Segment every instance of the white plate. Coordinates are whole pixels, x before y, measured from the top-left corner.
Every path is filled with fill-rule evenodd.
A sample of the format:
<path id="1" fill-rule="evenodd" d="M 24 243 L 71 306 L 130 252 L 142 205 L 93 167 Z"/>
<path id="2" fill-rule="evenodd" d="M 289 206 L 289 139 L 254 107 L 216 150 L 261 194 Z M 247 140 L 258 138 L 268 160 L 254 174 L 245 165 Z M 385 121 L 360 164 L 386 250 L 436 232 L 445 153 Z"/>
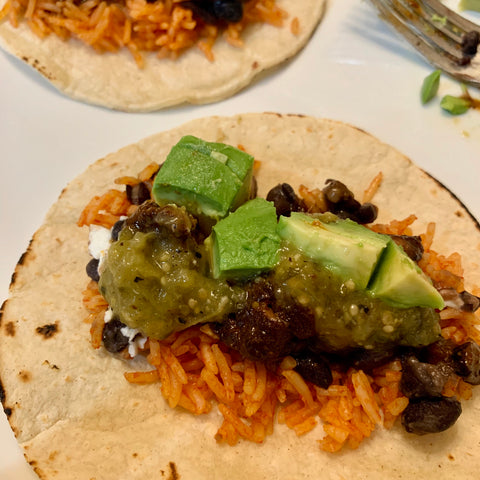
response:
<path id="1" fill-rule="evenodd" d="M 1 230 L 0 283 L 0 300 L 6 299 L 11 275 L 21 254 L 26 248 L 33 232 L 39 227 L 48 208 L 55 200 L 64 186 L 92 162 L 108 153 L 148 135 L 180 124 L 192 118 L 211 115 L 227 115 L 250 111 L 274 111 L 306 114 L 342 120 L 362 128 L 396 147 L 454 191 L 476 217 L 480 219 L 480 191 L 477 186 L 480 175 L 480 111 L 472 111 L 461 117 L 452 117 L 442 112 L 437 100 L 425 107 L 420 104 L 419 95 L 422 80 L 433 70 L 415 52 L 380 21 L 368 3 L 355 0 L 331 1 L 324 19 L 308 46 L 291 62 L 231 99 L 212 105 L 185 107 L 149 114 L 129 114 L 111 111 L 76 102 L 61 95 L 41 77 L 18 60 L 0 52 L 0 220 Z M 37 478 L 24 460 L 4 416 L 0 415 L 0 479 L 5 480 L 33 480 Z M 460 85 L 445 79 L 441 83 L 440 94 L 461 94 Z M 478 97 L 478 89 L 470 92 Z"/>

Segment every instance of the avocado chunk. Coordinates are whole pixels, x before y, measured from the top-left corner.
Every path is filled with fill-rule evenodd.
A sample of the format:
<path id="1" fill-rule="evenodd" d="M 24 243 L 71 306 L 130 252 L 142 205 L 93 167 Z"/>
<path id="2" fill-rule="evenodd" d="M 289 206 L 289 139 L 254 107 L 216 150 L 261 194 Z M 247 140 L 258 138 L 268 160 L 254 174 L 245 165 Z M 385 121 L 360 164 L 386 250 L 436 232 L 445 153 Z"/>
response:
<path id="1" fill-rule="evenodd" d="M 393 306 L 401 308 L 406 308 L 414 306 L 421 306 L 442 309 L 444 306 L 444 301 L 442 297 L 432 284 L 430 280 L 421 270 L 416 263 L 407 256 L 401 247 L 394 242 L 390 241 L 385 252 L 368 288 L 368 291 L 374 296 Z"/>
<path id="2" fill-rule="evenodd" d="M 272 269 L 278 261 L 278 252 L 280 245 L 280 239 L 276 231 L 277 225 L 276 209 L 272 203 L 261 198 L 257 198 L 247 202 L 225 218 L 218 222 L 213 228 L 211 236 L 207 239 L 206 243 L 210 251 L 214 278 L 223 278 L 243 280 L 253 277 L 264 271 Z"/>
<path id="3" fill-rule="evenodd" d="M 338 275 L 345 281 L 352 280 L 358 289 L 366 289 L 371 277 L 382 254 L 390 240 L 387 236 L 377 234 L 366 228 L 350 220 L 342 220 L 330 215 L 313 216 L 298 212 L 293 212 L 290 217 L 280 216 L 278 224 L 278 232 L 281 238 L 292 244 L 308 257 L 320 263 L 327 269 Z"/>
<path id="4" fill-rule="evenodd" d="M 254 160 L 252 156 L 234 147 L 220 143 L 208 142 L 193 136 L 185 136 L 172 148 L 155 179 L 152 190 L 155 201 L 161 205 L 173 202 L 184 207 L 195 216 L 210 218 L 212 223 L 225 216 L 247 200 L 250 195 Z"/>

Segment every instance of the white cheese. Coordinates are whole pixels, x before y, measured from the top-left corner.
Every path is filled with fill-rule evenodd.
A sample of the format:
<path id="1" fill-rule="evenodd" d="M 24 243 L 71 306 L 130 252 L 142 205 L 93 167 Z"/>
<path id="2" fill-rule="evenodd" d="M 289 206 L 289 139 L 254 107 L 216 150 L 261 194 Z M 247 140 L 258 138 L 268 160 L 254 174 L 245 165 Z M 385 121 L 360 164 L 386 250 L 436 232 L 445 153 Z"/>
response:
<path id="1" fill-rule="evenodd" d="M 110 307 L 105 311 L 104 318 L 104 322 L 107 323 L 113 319 L 113 311 Z"/>
<path id="2" fill-rule="evenodd" d="M 89 235 L 89 244 L 88 249 L 91 256 L 97 260 L 101 260 L 106 254 L 110 245 L 111 241 L 111 230 L 97 225 L 91 225 Z"/>
<path id="3" fill-rule="evenodd" d="M 132 341 L 139 332 L 138 330 L 130 328 L 131 327 L 125 326 L 120 329 L 120 330 L 123 335 L 129 339 L 129 342 L 133 342 Z"/>
<path id="4" fill-rule="evenodd" d="M 128 338 L 129 341 L 128 350 L 130 357 L 135 357 L 138 353 L 139 348 L 144 348 L 145 344 L 148 338 L 144 336 L 137 330 L 126 326 L 121 328 L 121 332 L 124 336 Z"/>

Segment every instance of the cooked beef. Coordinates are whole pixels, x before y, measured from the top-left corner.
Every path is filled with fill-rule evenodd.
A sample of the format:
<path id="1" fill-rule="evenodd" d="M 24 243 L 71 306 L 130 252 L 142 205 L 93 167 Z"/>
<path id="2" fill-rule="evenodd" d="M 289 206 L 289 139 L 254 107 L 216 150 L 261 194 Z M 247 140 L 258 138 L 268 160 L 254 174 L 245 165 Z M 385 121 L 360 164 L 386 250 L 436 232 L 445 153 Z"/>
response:
<path id="1" fill-rule="evenodd" d="M 308 309 L 300 305 L 293 303 L 283 306 L 277 304 L 273 287 L 267 280 L 254 282 L 248 287 L 247 304 L 232 314 L 221 324 L 216 327 L 217 332 L 223 342 L 237 350 L 244 356 L 250 359 L 267 361 L 279 359 L 301 349 L 303 345 L 302 341 L 315 335 L 314 318 L 313 313 Z"/>
<path id="2" fill-rule="evenodd" d="M 277 360 L 290 353 L 293 336 L 291 332 L 287 321 L 262 302 L 250 305 L 229 316 L 216 330 L 221 340 L 228 345 L 241 353 L 243 357 L 254 360 L 268 361 Z"/>

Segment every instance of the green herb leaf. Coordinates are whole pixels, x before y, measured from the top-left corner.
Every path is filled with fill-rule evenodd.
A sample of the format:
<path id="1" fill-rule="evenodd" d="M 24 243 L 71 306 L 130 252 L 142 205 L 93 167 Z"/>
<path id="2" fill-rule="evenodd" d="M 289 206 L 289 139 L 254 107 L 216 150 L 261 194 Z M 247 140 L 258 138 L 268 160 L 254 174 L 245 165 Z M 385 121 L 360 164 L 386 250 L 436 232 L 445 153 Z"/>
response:
<path id="1" fill-rule="evenodd" d="M 433 21 L 442 25 L 443 26 L 445 26 L 447 22 L 447 18 L 444 16 L 440 16 L 436 14 L 435 14 L 431 16 L 432 21 Z"/>
<path id="2" fill-rule="evenodd" d="M 471 102 L 469 99 L 447 95 L 442 98 L 440 105 L 442 109 L 448 112 L 453 115 L 460 115 L 468 111 L 471 106 Z"/>
<path id="3" fill-rule="evenodd" d="M 438 91 L 441 73 L 441 70 L 436 70 L 433 72 L 424 79 L 421 90 L 421 98 L 422 104 L 425 104 L 431 100 L 435 97 Z"/>

